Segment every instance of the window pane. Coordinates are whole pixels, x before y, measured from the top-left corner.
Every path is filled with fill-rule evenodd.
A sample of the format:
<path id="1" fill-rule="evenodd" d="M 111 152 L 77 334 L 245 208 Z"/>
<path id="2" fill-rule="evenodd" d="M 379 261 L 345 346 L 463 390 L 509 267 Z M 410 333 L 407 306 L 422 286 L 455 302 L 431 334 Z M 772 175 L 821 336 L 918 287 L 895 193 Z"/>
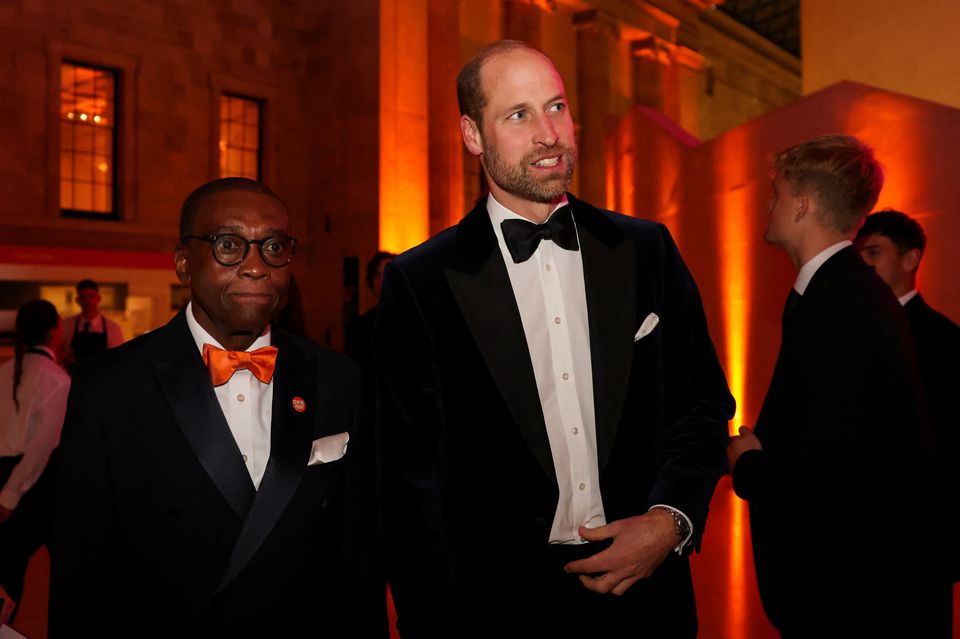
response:
<path id="1" fill-rule="evenodd" d="M 243 148 L 243 127 L 239 126 L 230 126 L 228 130 L 227 143 L 230 148 Z"/>
<path id="2" fill-rule="evenodd" d="M 93 152 L 93 127 L 81 124 L 74 127 L 74 139 L 73 150 L 85 152 Z"/>
<path id="3" fill-rule="evenodd" d="M 259 159 L 261 151 L 261 103 L 257 100 L 231 95 L 220 95 L 220 129 L 219 148 L 221 177 L 238 176 L 259 180 Z"/>
<path id="4" fill-rule="evenodd" d="M 241 159 L 241 151 L 234 149 L 228 149 L 227 154 L 227 165 L 228 175 L 233 176 L 239 176 L 242 170 Z"/>
<path id="5" fill-rule="evenodd" d="M 93 160 L 92 155 L 81 153 L 77 153 L 74 157 L 75 177 L 77 180 L 92 181 L 93 173 Z"/>
<path id="6" fill-rule="evenodd" d="M 247 151 L 243 153 L 243 164 L 242 175 L 251 179 L 256 179 L 257 167 L 257 157 L 255 152 Z"/>
<path id="7" fill-rule="evenodd" d="M 61 66 L 60 80 L 61 148 L 61 207 L 66 210 L 109 214 L 114 211 L 113 193 L 114 173 L 116 164 L 113 141 L 115 121 L 116 73 L 109 70 L 65 61 Z"/>
<path id="8" fill-rule="evenodd" d="M 109 183 L 110 165 L 109 158 L 106 156 L 98 155 L 94 157 L 94 182 L 103 183 Z"/>
<path id="9" fill-rule="evenodd" d="M 94 127 L 93 132 L 93 137 L 94 141 L 93 148 L 94 152 L 103 155 L 112 154 L 112 131 L 104 127 Z"/>
<path id="10" fill-rule="evenodd" d="M 73 209 L 73 195 L 72 182 L 61 178 L 60 192 L 61 208 L 64 209 Z"/>
<path id="11" fill-rule="evenodd" d="M 259 149 L 258 130 L 257 126 L 248 126 L 244 128 L 244 140 L 246 148 L 254 149 Z"/>
<path id="12" fill-rule="evenodd" d="M 88 182 L 77 181 L 73 183 L 74 199 L 74 208 L 78 210 L 84 210 L 88 211 L 93 210 L 92 205 L 92 184 Z"/>
<path id="13" fill-rule="evenodd" d="M 60 173 L 61 179 L 68 180 L 68 181 L 73 178 L 73 155 L 67 152 L 63 151 L 60 156 Z"/>
<path id="14" fill-rule="evenodd" d="M 93 209 L 100 212 L 109 212 L 112 194 L 110 185 L 96 184 L 93 188 Z"/>

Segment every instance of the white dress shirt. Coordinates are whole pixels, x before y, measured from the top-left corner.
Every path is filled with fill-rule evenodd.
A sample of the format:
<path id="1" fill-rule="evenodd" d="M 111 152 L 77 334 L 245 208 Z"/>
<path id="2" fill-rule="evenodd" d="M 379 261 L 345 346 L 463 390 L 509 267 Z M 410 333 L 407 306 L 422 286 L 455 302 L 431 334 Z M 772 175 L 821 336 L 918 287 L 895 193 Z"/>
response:
<path id="1" fill-rule="evenodd" d="M 918 289 L 914 288 L 902 296 L 898 297 L 898 300 L 902 307 L 904 306 L 912 299 L 918 294 Z"/>
<path id="2" fill-rule="evenodd" d="M 270 454 L 273 388 L 273 379 L 267 384 L 262 383 L 248 369 L 237 369 L 227 383 L 214 388 L 219 403 L 255 487 L 259 488 Z M 190 331 L 201 354 L 205 343 L 228 351 L 201 327 L 193 315 L 191 301 L 186 310 L 186 317 Z M 270 326 L 247 348 L 247 353 L 270 344 Z"/>
<path id="3" fill-rule="evenodd" d="M 848 240 L 844 240 L 830 246 L 819 253 L 806 263 L 799 269 L 797 277 L 793 287 L 796 292 L 802 296 L 817 270 L 831 257 L 841 250 L 848 246 L 852 246 L 852 242 Z"/>
<path id="4" fill-rule="evenodd" d="M 606 524 L 600 491 L 593 392 L 593 383 L 585 289 L 581 252 L 564 250 L 549 240 L 542 240 L 531 258 L 520 264 L 514 263 L 503 238 L 501 222 L 508 219 L 525 219 L 500 205 L 490 194 L 487 206 L 518 306 L 535 376 L 559 487 L 559 501 L 550 534 L 550 543 L 584 543 L 577 532 L 580 525 L 592 528 Z"/>
<path id="5" fill-rule="evenodd" d="M 54 353 L 46 347 L 37 346 L 51 357 L 33 353 L 24 353 L 21 379 L 18 389 L 19 411 L 13 399 L 13 382 L 15 362 L 12 358 L 0 367 L 0 457 L 23 456 L 0 491 L 0 505 L 12 510 L 17 506 L 21 498 L 37 481 L 45 468 L 51 453 L 59 443 L 71 380 L 66 372 L 56 363 Z"/>

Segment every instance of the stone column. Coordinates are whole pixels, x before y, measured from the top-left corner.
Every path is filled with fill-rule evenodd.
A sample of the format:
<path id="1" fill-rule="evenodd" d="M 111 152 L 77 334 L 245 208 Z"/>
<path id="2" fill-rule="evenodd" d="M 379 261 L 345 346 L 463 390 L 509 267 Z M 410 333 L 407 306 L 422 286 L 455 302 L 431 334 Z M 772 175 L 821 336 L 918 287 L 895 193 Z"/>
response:
<path id="1" fill-rule="evenodd" d="M 462 145 L 459 126 L 459 111 L 456 99 L 456 77 L 461 65 L 459 22 L 459 3 L 448 0 L 428 0 L 427 51 L 428 62 L 429 164 L 429 231 L 432 235 L 457 222 L 465 212 L 463 205 L 464 189 Z"/>
<path id="2" fill-rule="evenodd" d="M 594 9 L 574 14 L 578 57 L 577 84 L 576 88 L 579 105 L 574 117 L 578 125 L 578 139 L 579 157 L 578 164 L 579 196 L 597 206 L 604 206 L 608 203 L 607 182 L 607 172 L 614 169 L 608 165 L 608 149 L 611 83 L 610 72 L 610 59 L 614 42 L 617 36 L 616 25 Z M 567 87 L 568 94 L 574 87 Z"/>
<path id="3" fill-rule="evenodd" d="M 524 41 L 536 46 L 540 47 L 540 8 L 529 0 L 503 0 L 503 27 L 504 38 Z"/>

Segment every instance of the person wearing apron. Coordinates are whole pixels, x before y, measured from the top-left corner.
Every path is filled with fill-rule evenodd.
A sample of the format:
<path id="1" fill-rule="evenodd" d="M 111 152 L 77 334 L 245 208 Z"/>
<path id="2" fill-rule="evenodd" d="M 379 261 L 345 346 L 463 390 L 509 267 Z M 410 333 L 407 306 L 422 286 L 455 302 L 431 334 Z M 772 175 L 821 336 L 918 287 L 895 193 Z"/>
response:
<path id="1" fill-rule="evenodd" d="M 65 366 L 71 374 L 75 371 L 77 363 L 94 356 L 123 343 L 123 337 L 121 327 L 100 314 L 99 304 L 101 300 L 98 284 L 94 280 L 84 279 L 76 284 L 76 302 L 81 308 L 82 313 L 68 318 L 64 321 L 64 344 L 69 347 L 63 358 Z"/>
<path id="2" fill-rule="evenodd" d="M 92 326 L 90 322 L 85 321 L 85 325 L 81 328 L 81 324 L 82 314 L 75 317 L 73 337 L 70 344 L 75 359 L 74 364 L 84 359 L 106 351 L 108 347 L 107 338 L 107 329 L 105 317 L 100 316 L 101 332 L 96 332 L 91 331 Z"/>

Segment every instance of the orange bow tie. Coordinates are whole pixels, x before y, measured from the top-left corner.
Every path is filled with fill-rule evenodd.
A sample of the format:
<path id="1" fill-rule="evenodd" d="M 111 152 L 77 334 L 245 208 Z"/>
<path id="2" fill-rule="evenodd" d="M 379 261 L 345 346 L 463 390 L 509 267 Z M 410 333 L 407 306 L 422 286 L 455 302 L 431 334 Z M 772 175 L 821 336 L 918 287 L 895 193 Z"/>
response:
<path id="1" fill-rule="evenodd" d="M 214 386 L 219 386 L 229 381 L 235 371 L 242 368 L 248 369 L 261 383 L 269 383 L 273 376 L 278 349 L 272 346 L 262 347 L 251 352 L 229 351 L 207 344 L 203 344 L 203 359 L 208 369 Z"/>

